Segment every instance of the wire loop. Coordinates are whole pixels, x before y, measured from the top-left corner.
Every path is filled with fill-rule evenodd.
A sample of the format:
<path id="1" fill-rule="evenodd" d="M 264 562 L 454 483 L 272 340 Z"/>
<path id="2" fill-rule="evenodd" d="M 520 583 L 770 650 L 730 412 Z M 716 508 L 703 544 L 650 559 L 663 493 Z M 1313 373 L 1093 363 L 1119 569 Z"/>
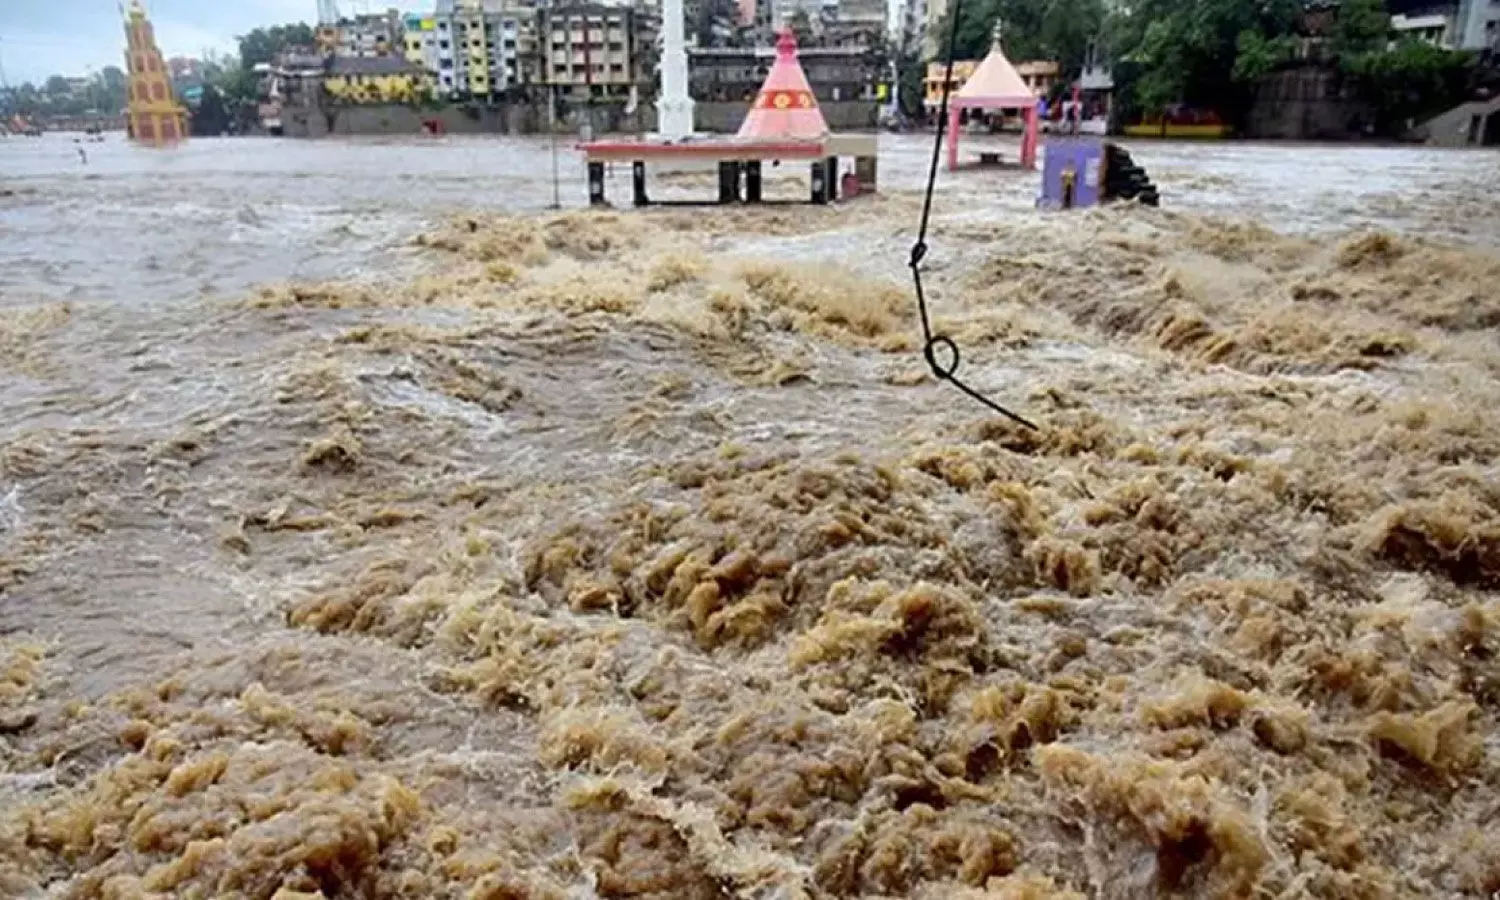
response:
<path id="1" fill-rule="evenodd" d="M 909 263 L 912 274 L 924 340 L 923 355 L 936 378 L 950 383 L 964 393 L 994 411 L 1031 430 L 1039 430 L 1035 424 L 990 399 L 957 377 L 961 357 L 958 346 L 950 337 L 933 334 L 921 277 L 921 265 L 929 249 L 926 241 L 940 155 L 948 117 L 947 113 L 952 82 L 953 64 L 958 26 L 963 0 L 955 0 L 950 10 L 951 19 L 947 50 L 947 65 L 938 115 L 938 120 L 917 240 L 912 246 Z M 938 351 L 941 347 L 952 360 L 945 365 L 939 360 Z"/>

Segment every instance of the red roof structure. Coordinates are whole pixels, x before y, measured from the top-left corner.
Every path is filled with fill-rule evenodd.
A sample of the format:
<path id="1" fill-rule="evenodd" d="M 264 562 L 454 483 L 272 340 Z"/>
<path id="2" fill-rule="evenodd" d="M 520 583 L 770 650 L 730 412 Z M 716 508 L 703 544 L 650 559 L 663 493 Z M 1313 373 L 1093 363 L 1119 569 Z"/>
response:
<path id="1" fill-rule="evenodd" d="M 950 101 L 960 107 L 1005 108 L 1025 108 L 1036 105 L 1037 99 L 996 41 L 989 53 Z"/>
<path id="2" fill-rule="evenodd" d="M 958 148 L 962 110 L 970 108 L 987 109 L 1018 109 L 1024 112 L 1025 126 L 1022 141 L 1020 162 L 1023 168 L 1035 168 L 1039 125 L 1036 110 L 1038 100 L 1001 49 L 998 23 L 990 52 L 960 89 L 951 96 L 949 104 L 947 163 L 950 171 L 958 166 Z"/>
<path id="3" fill-rule="evenodd" d="M 737 135 L 737 139 L 760 141 L 787 140 L 820 141 L 829 134 L 829 129 L 798 59 L 796 39 L 789 29 L 781 31 L 776 44 L 777 56 L 752 106 Z"/>

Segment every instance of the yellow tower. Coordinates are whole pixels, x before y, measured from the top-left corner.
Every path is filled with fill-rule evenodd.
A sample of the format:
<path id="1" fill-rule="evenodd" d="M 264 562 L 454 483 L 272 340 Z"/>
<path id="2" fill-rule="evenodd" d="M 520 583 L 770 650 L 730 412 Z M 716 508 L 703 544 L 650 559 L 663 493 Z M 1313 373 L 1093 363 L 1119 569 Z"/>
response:
<path id="1" fill-rule="evenodd" d="M 137 142 L 157 146 L 175 143 L 187 138 L 186 112 L 175 102 L 167 70 L 155 42 L 153 29 L 139 0 L 131 0 L 125 23 L 127 39 L 126 66 L 128 77 L 127 91 L 128 105 L 127 111 L 130 134 Z"/>

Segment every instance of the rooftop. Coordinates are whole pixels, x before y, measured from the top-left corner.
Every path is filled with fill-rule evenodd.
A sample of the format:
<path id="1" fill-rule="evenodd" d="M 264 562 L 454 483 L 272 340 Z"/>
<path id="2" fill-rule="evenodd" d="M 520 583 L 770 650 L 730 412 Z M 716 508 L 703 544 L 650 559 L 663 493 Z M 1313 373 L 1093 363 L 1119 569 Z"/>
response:
<path id="1" fill-rule="evenodd" d="M 401 56 L 359 57 L 335 56 L 328 59 L 327 72 L 331 75 L 357 75 L 368 76 L 413 74 L 421 71 L 419 68 Z"/>

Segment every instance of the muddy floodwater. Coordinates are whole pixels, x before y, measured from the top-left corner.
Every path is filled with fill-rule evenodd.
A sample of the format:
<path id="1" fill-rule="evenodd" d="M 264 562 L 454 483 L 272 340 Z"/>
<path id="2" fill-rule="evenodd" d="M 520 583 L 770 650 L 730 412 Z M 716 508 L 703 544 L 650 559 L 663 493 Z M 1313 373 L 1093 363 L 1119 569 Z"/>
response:
<path id="1" fill-rule="evenodd" d="M 929 374 L 906 270 L 931 146 L 923 136 L 881 136 L 880 194 L 840 205 L 588 211 L 578 155 L 544 140 L 196 141 L 166 153 L 56 136 L 0 139 L 0 897 L 657 898 L 1492 897 L 1500 885 L 1500 155 L 1405 148 L 1141 143 L 1129 148 L 1162 190 L 1163 207 L 1038 212 L 1035 175 L 973 171 L 940 177 L 924 277 L 937 328 L 962 347 L 965 379 L 1037 423 L 1034 431 L 993 415 Z M 661 173 L 652 187 L 663 198 L 708 197 L 712 174 Z M 789 165 L 767 172 L 773 196 L 802 197 L 807 173 Z"/>

